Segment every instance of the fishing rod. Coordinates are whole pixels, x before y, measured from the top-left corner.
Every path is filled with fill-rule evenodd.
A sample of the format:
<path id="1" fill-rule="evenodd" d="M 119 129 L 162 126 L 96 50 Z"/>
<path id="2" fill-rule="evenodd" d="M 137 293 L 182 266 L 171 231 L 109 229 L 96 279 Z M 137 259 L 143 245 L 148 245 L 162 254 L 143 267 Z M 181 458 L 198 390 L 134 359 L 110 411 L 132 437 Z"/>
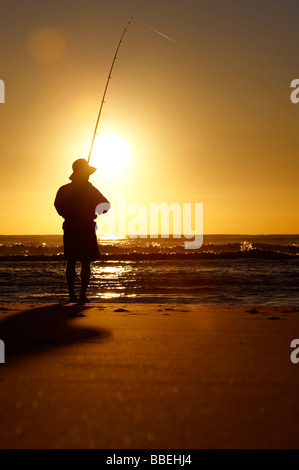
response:
<path id="1" fill-rule="evenodd" d="M 126 32 L 128 27 L 132 21 L 134 17 L 131 17 L 126 26 L 122 34 L 118 44 L 116 50 L 112 63 L 106 84 L 98 115 L 92 140 L 88 158 L 88 163 L 89 163 L 94 143 L 95 137 L 97 134 L 97 130 L 102 110 L 109 82 L 111 78 L 112 71 L 117 57 L 118 52 L 124 36 Z M 158 34 L 177 45 L 182 47 L 187 50 L 195 53 L 202 59 L 215 64 L 222 69 L 227 70 L 221 65 L 211 61 L 194 50 L 189 48 L 170 37 L 159 31 L 151 27 L 151 26 L 136 18 L 134 20 Z"/>
<path id="2" fill-rule="evenodd" d="M 100 109 L 98 115 L 92 140 L 88 158 L 88 163 L 89 163 L 95 138 L 97 131 L 98 125 L 100 118 L 104 102 L 105 102 L 105 98 L 109 82 L 110 81 L 112 72 L 117 55 L 124 36 L 126 32 L 128 27 L 132 21 L 133 17 L 131 17 L 126 26 L 122 34 L 118 44 L 116 50 L 112 63 L 108 77 L 104 91 L 103 97 L 101 102 Z"/>

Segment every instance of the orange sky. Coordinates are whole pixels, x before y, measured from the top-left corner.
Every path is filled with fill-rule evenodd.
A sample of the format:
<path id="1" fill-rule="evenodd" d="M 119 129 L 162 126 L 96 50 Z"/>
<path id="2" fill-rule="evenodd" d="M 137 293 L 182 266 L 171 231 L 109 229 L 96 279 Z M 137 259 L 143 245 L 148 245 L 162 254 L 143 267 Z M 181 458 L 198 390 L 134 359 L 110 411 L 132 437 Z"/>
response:
<path id="1" fill-rule="evenodd" d="M 102 94 L 119 37 L 130 16 L 134 16 L 186 46 L 180 47 L 135 21 L 129 27 L 120 50 L 108 91 L 99 129 L 101 133 L 114 133 L 126 142 L 131 154 L 121 172 L 106 174 L 99 170 L 90 179 L 113 204 L 119 194 L 126 195 L 128 202 L 180 202 L 202 202 L 204 206 L 204 233 L 237 233 L 241 234 L 298 233 L 297 206 L 298 200 L 299 106 L 290 101 L 290 82 L 299 76 L 297 53 L 299 34 L 297 23 L 299 8 L 293 1 L 282 2 L 266 0 L 247 2 L 232 1 L 126 0 L 88 0 L 78 2 L 74 0 L 13 0 L 2 0 L 0 22 L 0 77 L 5 83 L 5 104 L 0 104 L 0 190 L 2 203 L 0 209 L 0 234 L 60 234 L 62 221 L 55 211 L 53 203 L 58 187 L 68 182 L 72 162 L 79 157 L 87 157 Z M 101 163 L 94 158 L 90 163 L 100 168 Z"/>

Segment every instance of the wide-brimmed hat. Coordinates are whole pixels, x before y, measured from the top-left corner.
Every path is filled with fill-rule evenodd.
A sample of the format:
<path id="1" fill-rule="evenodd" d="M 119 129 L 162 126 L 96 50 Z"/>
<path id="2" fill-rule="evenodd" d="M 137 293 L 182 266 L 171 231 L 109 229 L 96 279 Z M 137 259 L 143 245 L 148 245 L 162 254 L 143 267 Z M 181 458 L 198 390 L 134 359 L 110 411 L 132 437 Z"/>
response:
<path id="1" fill-rule="evenodd" d="M 71 176 L 68 178 L 71 180 L 75 177 L 81 175 L 90 175 L 96 171 L 97 169 L 94 167 L 90 166 L 86 160 L 82 158 L 81 159 L 77 159 L 73 164 L 72 166 L 73 172 Z"/>

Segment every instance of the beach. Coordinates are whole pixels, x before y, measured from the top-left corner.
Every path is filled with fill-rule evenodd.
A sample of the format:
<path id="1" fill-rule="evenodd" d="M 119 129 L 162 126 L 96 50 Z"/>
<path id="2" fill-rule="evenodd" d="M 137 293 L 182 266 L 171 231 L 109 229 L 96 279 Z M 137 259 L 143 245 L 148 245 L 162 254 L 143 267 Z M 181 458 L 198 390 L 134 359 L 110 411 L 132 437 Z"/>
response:
<path id="1" fill-rule="evenodd" d="M 29 302 L 25 303 L 1 302 L 0 307 L 0 338 L 5 342 L 5 363 L 0 365 L 0 406 L 1 414 L 0 449 L 24 448 L 29 449 L 222 449 L 238 448 L 251 449 L 297 448 L 299 443 L 298 416 L 299 365 L 291 361 L 291 341 L 299 336 L 299 308 L 292 306 L 200 305 L 183 304 L 97 303 L 79 305 Z"/>

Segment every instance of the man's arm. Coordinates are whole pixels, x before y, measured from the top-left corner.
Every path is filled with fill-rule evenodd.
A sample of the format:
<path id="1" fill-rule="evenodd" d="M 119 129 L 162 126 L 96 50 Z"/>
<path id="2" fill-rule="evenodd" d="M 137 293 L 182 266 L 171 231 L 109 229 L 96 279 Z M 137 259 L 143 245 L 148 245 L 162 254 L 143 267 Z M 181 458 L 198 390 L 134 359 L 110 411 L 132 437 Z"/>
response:
<path id="1" fill-rule="evenodd" d="M 60 216 L 63 216 L 63 212 L 62 214 L 63 209 L 61 201 L 61 188 L 60 188 L 57 193 L 56 196 L 54 203 L 56 210 Z"/>
<path id="2" fill-rule="evenodd" d="M 95 210 L 98 215 L 104 214 L 107 213 L 111 206 L 110 202 L 105 198 L 101 192 L 97 190 L 97 205 Z"/>
<path id="3" fill-rule="evenodd" d="M 54 205 L 59 215 L 66 219 L 71 217 L 74 218 L 74 210 L 71 198 L 69 197 L 71 196 L 68 185 L 67 185 L 60 187 L 57 193 L 54 203 Z"/>

